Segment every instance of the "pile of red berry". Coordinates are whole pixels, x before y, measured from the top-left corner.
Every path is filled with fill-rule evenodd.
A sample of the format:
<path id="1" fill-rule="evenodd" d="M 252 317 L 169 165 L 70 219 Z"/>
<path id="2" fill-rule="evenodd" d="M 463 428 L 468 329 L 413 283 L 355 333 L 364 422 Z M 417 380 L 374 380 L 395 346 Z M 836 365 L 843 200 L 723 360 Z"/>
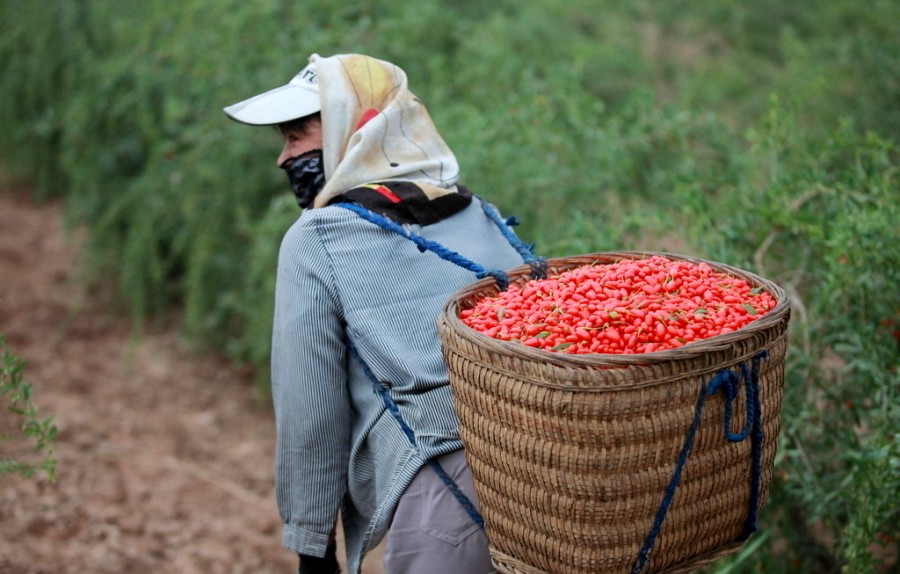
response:
<path id="1" fill-rule="evenodd" d="M 775 307 L 777 302 L 770 293 L 739 278 L 715 270 L 707 264 L 673 260 L 659 255 L 643 259 L 623 260 L 615 263 L 582 266 L 543 280 L 531 280 L 519 286 L 514 285 L 495 296 L 482 299 L 473 308 L 461 311 L 460 318 L 466 325 L 493 338 L 519 342 L 528 346 L 566 353 L 643 353 L 675 348 L 691 342 L 738 330 Z"/>

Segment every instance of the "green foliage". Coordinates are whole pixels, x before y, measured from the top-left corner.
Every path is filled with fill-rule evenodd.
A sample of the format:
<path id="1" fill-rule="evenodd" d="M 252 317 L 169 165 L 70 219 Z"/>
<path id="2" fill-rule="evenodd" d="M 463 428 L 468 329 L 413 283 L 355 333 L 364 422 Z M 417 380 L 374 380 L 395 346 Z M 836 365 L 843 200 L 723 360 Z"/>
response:
<path id="1" fill-rule="evenodd" d="M 798 113 L 772 97 L 764 122 L 748 132 L 748 160 L 730 192 L 713 200 L 701 190 L 684 187 L 678 192 L 685 231 L 709 249 L 709 256 L 749 266 L 783 286 L 793 299 L 792 348 L 788 361 L 779 470 L 768 518 L 788 544 L 776 559 L 789 559 L 794 571 L 817 571 L 876 572 L 877 556 L 896 556 L 897 546 L 891 534 L 900 531 L 898 460 L 897 424 L 900 419 L 898 395 L 900 293 L 895 287 L 900 279 L 900 246 L 895 239 L 900 207 L 896 171 L 899 147 L 874 133 L 860 133 L 844 121 L 823 139 L 812 139 L 798 124 Z M 767 571 L 777 566 L 762 553 L 748 561 Z M 707 237 L 725 237 L 723 242 L 705 242 Z M 720 216 L 700 217 L 706 211 Z"/>
<path id="2" fill-rule="evenodd" d="M 713 567 L 716 571 L 879 572 L 896 565 L 898 521 L 898 331 L 900 322 L 897 159 L 900 128 L 900 4 L 889 0 L 817 0 L 807 3 L 678 0 L 671 2 L 410 0 L 406 2 L 243 0 L 122 3 L 112 0 L 0 0 L 0 122 L 0 155 L 13 173 L 34 182 L 41 194 L 66 197 L 70 221 L 88 227 L 95 279 L 114 283 L 118 304 L 142 323 L 183 308 L 185 330 L 194 342 L 226 350 L 234 359 L 256 365 L 265 381 L 269 349 L 274 271 L 280 237 L 298 214 L 283 177 L 274 167 L 278 134 L 228 122 L 220 108 L 291 78 L 311 53 L 363 52 L 402 64 L 464 168 L 463 182 L 524 222 L 517 231 L 545 256 L 623 249 L 665 250 L 701 256 L 756 271 L 780 283 L 791 296 L 793 311 L 782 432 L 776 474 L 761 531 L 741 553 Z"/>
<path id="3" fill-rule="evenodd" d="M 19 358 L 12 354 L 6 344 L 4 337 L 0 334 L 0 351 L 2 351 L 2 363 L 0 363 L 0 398 L 5 405 L 5 409 L 17 419 L 21 419 L 21 432 L 24 437 L 34 441 L 36 451 L 41 454 L 42 461 L 38 464 L 12 459 L 0 458 L 0 476 L 7 474 L 17 474 L 25 478 L 29 478 L 39 471 L 43 471 L 51 482 L 55 482 L 58 478 L 55 459 L 57 427 L 52 424 L 53 417 L 39 418 L 37 408 L 32 399 L 32 385 L 21 380 L 25 364 Z M 10 438 L 0 436 L 0 446 Z"/>

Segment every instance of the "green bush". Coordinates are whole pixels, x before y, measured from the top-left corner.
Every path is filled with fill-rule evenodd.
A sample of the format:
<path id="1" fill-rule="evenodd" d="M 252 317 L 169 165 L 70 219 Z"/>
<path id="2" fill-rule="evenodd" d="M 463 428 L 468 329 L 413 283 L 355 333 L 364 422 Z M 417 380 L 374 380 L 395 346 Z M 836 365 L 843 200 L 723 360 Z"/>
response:
<path id="1" fill-rule="evenodd" d="M 0 154 L 8 171 L 34 184 L 39 195 L 65 197 L 69 222 L 89 228 L 93 278 L 112 284 L 116 304 L 133 315 L 139 328 L 174 309 L 183 310 L 185 333 L 194 341 L 256 366 L 266 381 L 275 260 L 281 235 L 297 214 L 283 175 L 273 168 L 279 139 L 271 130 L 237 125 L 226 119 L 220 108 L 292 77 L 310 53 L 362 52 L 401 63 L 461 162 L 466 184 L 524 222 L 517 232 L 546 256 L 623 249 L 669 250 L 714 259 L 759 272 L 784 286 L 794 303 L 783 425 L 776 475 L 761 530 L 741 553 L 713 567 L 720 571 L 873 572 L 896 568 L 898 520 L 898 299 L 897 182 L 900 76 L 900 4 L 886 0 L 819 0 L 809 3 L 680 0 L 676 2 L 411 0 L 402 2 L 243 0 L 121 3 L 113 0 L 0 0 L 0 122 Z"/>
<path id="2" fill-rule="evenodd" d="M 4 337 L 0 334 L 0 400 L 4 409 L 18 421 L 21 435 L 34 443 L 34 449 L 40 456 L 40 463 L 0 456 L 0 475 L 16 474 L 25 478 L 29 478 L 42 471 L 52 483 L 57 480 L 56 437 L 59 429 L 53 424 L 53 417 L 39 418 L 37 408 L 32 399 L 33 392 L 31 384 L 23 380 L 25 363 L 11 352 L 7 346 Z M 0 436 L 0 447 L 13 437 Z"/>
<path id="3" fill-rule="evenodd" d="M 709 249 L 708 256 L 753 268 L 783 286 L 791 297 L 793 313 L 778 467 L 767 517 L 777 535 L 766 542 L 770 546 L 745 560 L 762 571 L 774 571 L 788 558 L 792 571 L 874 572 L 896 562 L 897 546 L 893 534 L 900 531 L 900 514 L 895 503 L 900 493 L 900 401 L 898 395 L 900 296 L 900 247 L 895 239 L 900 207 L 896 180 L 897 145 L 871 132 L 862 134 L 843 123 L 824 139 L 811 141 L 797 125 L 797 115 L 773 100 L 766 122 L 749 133 L 749 162 L 728 193 L 713 202 L 703 188 L 681 187 L 678 196 L 685 231 Z M 703 240 L 711 236 L 723 239 L 714 243 Z"/>

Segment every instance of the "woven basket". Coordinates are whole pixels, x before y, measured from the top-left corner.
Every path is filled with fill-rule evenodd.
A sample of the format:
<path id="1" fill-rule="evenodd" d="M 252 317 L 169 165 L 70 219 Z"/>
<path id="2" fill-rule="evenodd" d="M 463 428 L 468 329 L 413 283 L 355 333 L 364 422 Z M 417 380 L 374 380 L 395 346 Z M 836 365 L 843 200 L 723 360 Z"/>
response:
<path id="1" fill-rule="evenodd" d="M 499 292 L 492 278 L 483 279 L 455 293 L 442 310 L 438 325 L 460 421 L 460 430 L 485 523 L 493 563 L 498 572 L 522 574 L 624 572 L 688 572 L 739 549 L 748 535 L 748 517 L 754 517 L 766 501 L 779 430 L 789 305 L 782 290 L 768 280 L 735 268 L 707 261 L 707 265 L 770 291 L 778 306 L 744 328 L 675 349 L 635 355 L 566 355 L 490 338 L 462 324 L 458 313 Z M 700 410 L 698 399 L 716 375 L 724 371 L 739 373 L 752 362 L 758 365 L 754 395 L 758 397 L 761 438 L 736 442 L 726 440 L 724 431 L 725 393 L 710 394 Z M 699 263 L 699 259 L 663 253 L 618 252 L 549 259 L 550 275 L 587 264 L 601 264 L 656 255 Z M 742 387 L 733 403 L 732 429 L 744 426 L 749 389 Z M 526 265 L 509 271 L 512 284 L 527 282 L 530 268 Z M 659 518 L 668 489 L 675 488 L 655 537 L 650 533 Z M 686 454 L 686 438 L 693 427 L 696 433 Z M 672 480 L 681 459 L 680 480 Z"/>

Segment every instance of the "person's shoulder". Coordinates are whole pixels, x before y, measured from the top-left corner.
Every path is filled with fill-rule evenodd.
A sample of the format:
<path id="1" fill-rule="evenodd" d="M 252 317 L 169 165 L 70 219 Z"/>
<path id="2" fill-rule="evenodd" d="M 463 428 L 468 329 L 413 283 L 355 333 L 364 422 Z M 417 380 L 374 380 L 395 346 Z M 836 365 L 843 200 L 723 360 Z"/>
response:
<path id="1" fill-rule="evenodd" d="M 470 225 L 476 223 L 480 223 L 485 219 L 484 205 L 486 202 L 478 196 L 473 195 L 470 203 L 461 210 L 439 223 L 454 225 Z"/>
<path id="2" fill-rule="evenodd" d="M 354 213 L 337 205 L 332 205 L 319 208 L 305 209 L 286 232 L 284 240 L 288 242 L 301 242 L 314 238 L 321 240 L 323 236 L 328 236 L 336 232 L 341 232 L 359 224 L 360 218 Z"/>
<path id="3" fill-rule="evenodd" d="M 346 209 L 342 208 L 337 205 L 331 205 L 319 208 L 311 208 L 303 210 L 301 214 L 293 224 L 291 228 L 310 229 L 316 228 L 317 226 L 335 223 L 344 223 L 355 218 L 355 214 Z"/>

